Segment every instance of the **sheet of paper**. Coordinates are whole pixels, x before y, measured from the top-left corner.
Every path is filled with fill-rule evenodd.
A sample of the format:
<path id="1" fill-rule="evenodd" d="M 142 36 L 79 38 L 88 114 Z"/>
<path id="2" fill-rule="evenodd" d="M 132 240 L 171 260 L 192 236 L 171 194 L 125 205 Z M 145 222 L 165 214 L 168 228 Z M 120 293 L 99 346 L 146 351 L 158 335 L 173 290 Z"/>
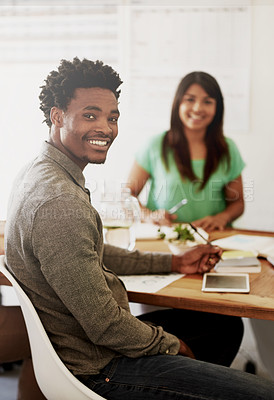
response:
<path id="1" fill-rule="evenodd" d="M 174 281 L 184 276 L 183 274 L 171 273 L 172 274 L 154 275 L 136 275 L 118 276 L 124 282 L 125 286 L 128 291 L 141 292 L 151 293 L 155 293 L 161 289 L 168 285 Z"/>
<path id="2" fill-rule="evenodd" d="M 267 260 L 274 266 L 274 257 L 270 256 L 266 258 L 268 259 Z"/>

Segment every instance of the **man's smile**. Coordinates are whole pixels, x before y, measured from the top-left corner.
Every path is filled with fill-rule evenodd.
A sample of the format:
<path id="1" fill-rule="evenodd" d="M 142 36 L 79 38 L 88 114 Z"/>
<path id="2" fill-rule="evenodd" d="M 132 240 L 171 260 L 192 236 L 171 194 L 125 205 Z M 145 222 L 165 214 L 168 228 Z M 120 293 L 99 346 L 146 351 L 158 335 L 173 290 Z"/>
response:
<path id="1" fill-rule="evenodd" d="M 103 147 L 108 146 L 108 144 L 109 144 L 107 140 L 91 139 L 86 140 L 89 142 L 87 143 L 89 143 L 96 146 Z"/>

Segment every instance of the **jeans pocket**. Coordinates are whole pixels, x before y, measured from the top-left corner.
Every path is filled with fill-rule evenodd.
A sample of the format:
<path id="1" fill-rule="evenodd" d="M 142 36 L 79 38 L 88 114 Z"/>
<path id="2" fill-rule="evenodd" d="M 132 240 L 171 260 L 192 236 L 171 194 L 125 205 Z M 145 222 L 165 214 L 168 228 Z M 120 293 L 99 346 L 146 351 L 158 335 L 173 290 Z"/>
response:
<path id="1" fill-rule="evenodd" d="M 104 377 L 104 381 L 108 383 L 113 376 L 116 370 L 119 360 L 119 358 L 115 358 L 102 370 L 100 375 L 103 375 Z"/>
<path id="2" fill-rule="evenodd" d="M 113 376 L 116 370 L 119 359 L 120 358 L 115 358 L 107 364 L 98 375 L 94 375 L 90 376 L 85 384 L 87 386 L 91 389 L 93 390 L 94 389 L 96 385 L 101 384 L 107 382 L 111 381 L 110 380 Z"/>

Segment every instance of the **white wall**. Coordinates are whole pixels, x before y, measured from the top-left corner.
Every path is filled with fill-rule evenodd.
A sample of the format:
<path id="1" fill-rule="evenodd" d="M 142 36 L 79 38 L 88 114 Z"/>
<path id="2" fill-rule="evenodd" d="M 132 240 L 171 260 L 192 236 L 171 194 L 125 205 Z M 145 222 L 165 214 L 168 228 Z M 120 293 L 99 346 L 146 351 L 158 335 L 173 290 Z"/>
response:
<path id="1" fill-rule="evenodd" d="M 239 132 L 238 134 L 227 132 L 237 143 L 248 166 L 244 169 L 244 179 L 246 187 L 246 210 L 244 216 L 237 221 L 236 225 L 245 228 L 274 231 L 274 210 L 272 198 L 274 194 L 274 170 L 272 166 L 274 155 L 274 139 L 272 117 L 272 112 L 274 81 L 274 53 L 273 49 L 274 31 L 274 1 L 265 1 L 255 0 L 252 7 L 252 54 L 250 92 L 250 128 L 248 133 Z M 45 62 L 40 64 L 0 64 L 0 133 L 1 137 L 0 148 L 0 219 L 5 219 L 8 195 L 11 187 L 11 183 L 20 167 L 36 154 L 43 140 L 47 138 L 47 126 L 41 124 L 43 116 L 40 110 L 38 101 L 39 87 L 50 70 L 56 67 L 53 63 Z M 125 183 L 136 147 L 140 141 L 144 140 L 147 133 L 145 128 L 136 135 L 130 136 L 131 127 L 135 120 L 127 120 L 129 88 L 126 81 L 127 67 L 126 63 L 119 70 L 125 82 L 122 87 L 120 133 L 109 154 L 106 164 L 102 166 L 89 166 L 86 170 L 87 181 L 92 185 L 95 177 L 97 183 L 110 179 Z M 163 130 L 169 126 L 162 126 Z"/>
<path id="2" fill-rule="evenodd" d="M 10 192 L 12 183 L 18 171 L 30 160 L 35 157 L 41 145 L 42 141 L 47 138 L 48 131 L 46 126 L 42 126 L 43 115 L 39 109 L 38 95 L 39 93 L 39 87 L 42 83 L 44 78 L 52 66 L 46 65 L 24 65 L 20 64 L 10 65 L 0 64 L 0 136 L 0 219 L 5 219 L 6 215 L 8 196 Z M 44 70 L 45 66 L 48 69 Z"/>
<path id="3" fill-rule="evenodd" d="M 273 46 L 274 34 L 274 6 L 273 2 L 266 2 L 273 5 L 254 5 L 252 8 L 253 19 L 252 40 L 251 98 L 250 119 L 250 133 L 243 135 L 238 135 L 235 139 L 247 164 L 244 174 L 244 178 L 248 180 L 253 187 L 253 195 L 250 190 L 250 198 L 246 203 L 246 210 L 243 216 L 237 221 L 236 226 L 262 230 L 274 231 L 274 207 L 273 203 L 274 193 L 274 145 L 273 114 L 274 100 L 272 95 L 274 92 L 274 50 Z M 256 4 L 267 3 L 262 1 L 258 0 Z"/>

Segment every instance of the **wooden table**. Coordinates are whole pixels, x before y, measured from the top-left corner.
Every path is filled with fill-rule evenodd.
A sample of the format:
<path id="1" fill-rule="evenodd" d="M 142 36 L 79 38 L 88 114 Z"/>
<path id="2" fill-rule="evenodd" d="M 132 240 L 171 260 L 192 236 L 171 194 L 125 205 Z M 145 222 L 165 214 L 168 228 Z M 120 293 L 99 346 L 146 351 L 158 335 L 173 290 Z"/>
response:
<path id="1" fill-rule="evenodd" d="M 177 280 L 156 293 L 150 293 L 128 292 L 129 301 L 146 304 L 175 308 L 179 308 L 211 312 L 216 313 L 269 320 L 274 320 L 274 268 L 267 261 L 262 259 L 262 273 L 250 274 L 250 283 L 251 289 L 249 294 L 219 293 L 206 293 L 201 291 L 202 283 L 202 276 L 198 275 L 189 275 Z M 137 241 L 136 247 L 145 251 L 159 251 L 170 252 L 167 246 L 162 240 L 144 241 Z M 209 236 L 211 240 L 238 233 L 244 233 L 257 235 L 274 236 L 274 233 L 236 230 L 227 230 L 224 232 L 215 232 Z M 4 228 L 4 222 L 0 221 L 0 254 L 4 253 L 4 242 L 3 238 Z"/>
<path id="2" fill-rule="evenodd" d="M 129 301 L 134 302 L 166 307 L 188 309 L 209 312 L 252 318 L 270 320 L 274 320 L 274 268 L 265 259 L 261 259 L 262 267 L 262 271 L 259 273 L 250 274 L 250 285 L 251 289 L 249 294 L 229 293 L 206 293 L 201 291 L 202 283 L 202 275 L 188 275 L 177 280 L 155 293 L 128 292 Z M 160 251 L 169 252 L 168 248 L 163 241 L 159 240 L 136 241 L 136 248 L 146 251 Z M 240 233 L 269 236 L 274 236 L 274 233 L 237 230 L 230 229 L 222 232 L 215 232 L 210 235 L 210 240 Z"/>

